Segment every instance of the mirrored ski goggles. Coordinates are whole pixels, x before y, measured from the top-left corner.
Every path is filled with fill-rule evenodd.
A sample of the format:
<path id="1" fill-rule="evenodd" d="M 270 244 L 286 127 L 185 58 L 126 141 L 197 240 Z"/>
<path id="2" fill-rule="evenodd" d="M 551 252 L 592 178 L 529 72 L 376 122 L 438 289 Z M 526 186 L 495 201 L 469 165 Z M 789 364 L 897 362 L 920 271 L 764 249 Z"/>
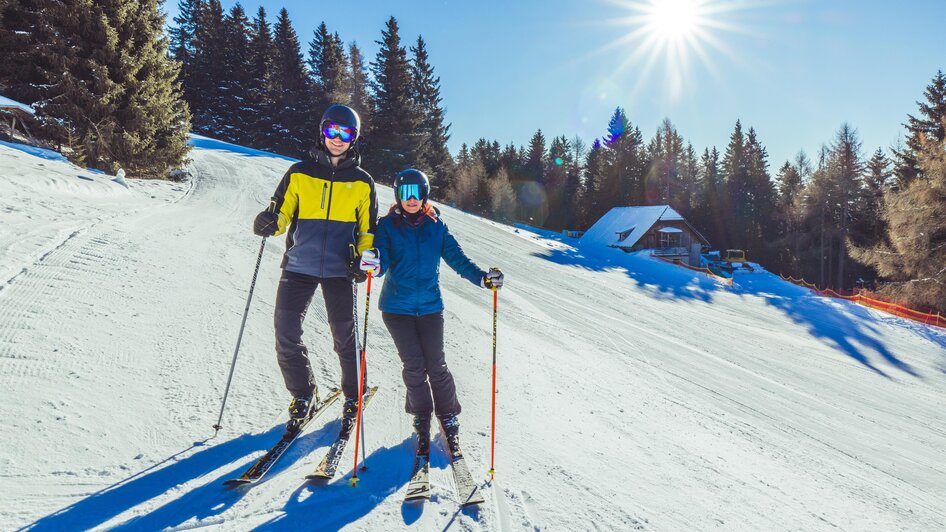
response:
<path id="1" fill-rule="evenodd" d="M 418 184 L 403 184 L 398 186 L 397 190 L 399 199 L 402 201 L 406 201 L 413 198 L 419 201 L 423 201 L 427 199 L 427 188 Z"/>
<path id="2" fill-rule="evenodd" d="M 329 122 L 323 129 L 323 135 L 328 139 L 340 138 L 344 142 L 349 143 L 354 139 L 355 133 L 353 129 L 348 127 Z"/>

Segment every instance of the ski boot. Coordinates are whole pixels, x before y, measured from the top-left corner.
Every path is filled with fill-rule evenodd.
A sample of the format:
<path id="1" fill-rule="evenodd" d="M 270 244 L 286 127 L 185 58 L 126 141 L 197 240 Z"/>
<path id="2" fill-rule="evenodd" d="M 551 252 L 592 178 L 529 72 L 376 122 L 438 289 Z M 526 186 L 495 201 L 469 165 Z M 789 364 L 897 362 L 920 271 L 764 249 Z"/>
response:
<path id="1" fill-rule="evenodd" d="M 315 404 L 312 395 L 306 395 L 293 398 L 288 408 L 290 419 L 287 424 L 287 430 L 297 430 L 302 423 L 306 420 Z"/>
<path id="2" fill-rule="evenodd" d="M 341 424 L 342 422 L 342 427 L 341 431 L 345 433 L 350 433 L 357 419 L 358 401 L 357 397 L 349 397 L 351 398 L 346 398 L 343 406 Z"/>
<path id="3" fill-rule="evenodd" d="M 430 455 L 430 435 L 431 417 L 428 413 L 427 415 L 414 415 L 413 426 L 417 435 L 417 442 L 416 455 Z"/>
<path id="4" fill-rule="evenodd" d="M 449 452 L 452 458 L 462 457 L 462 452 L 459 443 L 459 422 L 456 415 L 452 414 L 438 415 L 444 434 Z"/>

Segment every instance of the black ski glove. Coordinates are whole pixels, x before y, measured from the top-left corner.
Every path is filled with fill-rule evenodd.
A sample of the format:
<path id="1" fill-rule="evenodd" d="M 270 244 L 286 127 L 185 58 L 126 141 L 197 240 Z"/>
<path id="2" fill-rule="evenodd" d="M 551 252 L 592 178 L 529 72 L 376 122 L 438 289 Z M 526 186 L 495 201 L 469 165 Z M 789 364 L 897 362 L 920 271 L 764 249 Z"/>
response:
<path id="1" fill-rule="evenodd" d="M 354 244 L 350 243 L 349 246 L 349 260 L 347 266 L 347 276 L 350 282 L 361 283 L 367 281 L 367 272 L 362 270 L 360 266 L 361 260 L 361 256 L 357 252 L 357 250 Z"/>
<path id="2" fill-rule="evenodd" d="M 501 289 L 503 285 L 504 275 L 499 268 L 493 267 L 485 274 L 480 285 L 488 289 Z"/>
<path id="3" fill-rule="evenodd" d="M 269 237 L 274 235 L 278 229 L 278 215 L 268 210 L 260 213 L 256 216 L 254 223 L 253 232 L 258 236 L 265 237 Z"/>

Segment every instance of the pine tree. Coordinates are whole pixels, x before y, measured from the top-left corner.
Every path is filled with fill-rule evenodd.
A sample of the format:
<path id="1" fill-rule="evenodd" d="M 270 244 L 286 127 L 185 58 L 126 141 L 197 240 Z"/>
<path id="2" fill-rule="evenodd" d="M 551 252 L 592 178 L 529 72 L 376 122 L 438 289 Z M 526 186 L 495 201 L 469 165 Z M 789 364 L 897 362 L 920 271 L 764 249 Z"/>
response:
<path id="1" fill-rule="evenodd" d="M 179 80 L 181 81 L 184 93 L 184 97 L 193 110 L 195 96 L 192 92 L 192 88 L 196 75 L 200 75 L 195 70 L 194 60 L 195 52 L 195 41 L 197 29 L 199 22 L 199 14 L 204 6 L 203 0 L 178 0 L 178 14 L 173 20 L 177 25 L 169 29 L 170 41 L 170 49 L 172 57 L 181 64 Z"/>
<path id="2" fill-rule="evenodd" d="M 863 235 L 863 239 L 855 242 L 861 245 L 874 245 L 880 243 L 886 231 L 886 227 L 882 217 L 883 199 L 891 185 L 891 178 L 893 174 L 891 167 L 892 163 L 880 147 L 878 148 L 867 163 L 864 178 L 864 184 L 860 210 L 862 214 L 862 222 L 859 232 Z"/>
<path id="3" fill-rule="evenodd" d="M 419 36 L 416 45 L 411 47 L 412 57 L 411 68 L 412 76 L 412 98 L 418 107 L 422 117 L 419 124 L 419 131 L 423 138 L 418 160 L 421 167 L 434 175 L 449 175 L 453 162 L 447 147 L 450 125 L 444 123 L 444 111 L 440 94 L 440 80 L 434 73 L 423 38 Z M 496 147 L 497 153 L 499 147 L 497 142 Z"/>
<path id="4" fill-rule="evenodd" d="M 568 174 L 573 165 L 571 158 L 571 145 L 565 135 L 553 138 L 549 148 L 545 165 L 547 169 L 545 173 L 545 188 L 549 213 L 548 218 L 544 226 L 551 229 L 560 230 L 565 227 L 568 214 L 568 209 L 565 202 L 565 193 L 564 189 Z"/>
<path id="5" fill-rule="evenodd" d="M 223 9 L 219 0 L 208 0 L 207 4 L 201 4 L 197 12 L 197 20 L 192 43 L 194 48 L 191 73 L 185 76 L 189 106 L 193 115 L 194 131 L 215 137 L 225 124 L 223 97 L 221 86 L 230 74 L 225 68 L 226 60 L 225 55 L 227 34 L 224 19 Z"/>
<path id="6" fill-rule="evenodd" d="M 311 122 L 311 92 L 297 34 L 292 25 L 287 11 L 283 7 L 274 26 L 274 43 L 276 51 L 271 92 L 273 107 L 275 111 L 273 128 L 276 141 L 274 148 L 278 153 L 298 157 L 306 156 L 313 144 L 319 124 Z"/>
<path id="7" fill-rule="evenodd" d="M 3 8 L 3 21 L 0 25 L 0 48 L 2 55 L 0 62 L 0 88 L 5 96 L 27 104 L 39 104 L 57 95 L 57 85 L 61 84 L 60 74 L 77 51 L 70 49 L 64 39 L 69 37 L 58 32 L 59 20 L 66 16 L 66 6 L 59 0 L 14 0 Z M 37 117 L 44 125 L 43 136 L 52 140 L 62 141 L 65 131 L 54 117 L 40 112 Z"/>
<path id="8" fill-rule="evenodd" d="M 750 127 L 746 137 L 745 158 L 745 167 L 747 171 L 747 196 L 749 217 L 744 228 L 745 232 L 746 250 L 755 250 L 757 260 L 765 260 L 769 257 L 766 252 L 769 244 L 775 237 L 775 229 L 774 220 L 772 215 L 775 211 L 775 189 L 768 171 L 768 156 L 766 148 L 760 142 L 754 129 Z"/>
<path id="9" fill-rule="evenodd" d="M 562 187 L 562 196 L 559 208 L 561 212 L 561 224 L 563 229 L 576 229 L 579 225 L 584 207 L 582 194 L 583 190 L 582 174 L 583 170 L 583 162 L 586 156 L 586 144 L 577 136 L 570 141 L 571 149 L 565 161 L 566 174 L 564 183 Z"/>
<path id="10" fill-rule="evenodd" d="M 261 5 L 253 22 L 250 36 L 248 57 L 249 75 L 245 89 L 247 107 L 253 114 L 247 126 L 248 141 L 251 146 L 261 149 L 274 149 L 278 143 L 273 126 L 276 114 L 271 93 L 274 76 L 274 65 L 276 50 L 265 10 Z"/>
<path id="11" fill-rule="evenodd" d="M 362 128 L 360 144 L 370 144 L 371 132 L 374 112 L 372 99 L 370 94 L 367 74 L 364 59 L 358 46 L 353 41 L 349 48 L 349 73 L 348 71 L 350 93 L 348 99 L 361 118 Z"/>
<path id="12" fill-rule="evenodd" d="M 333 103 L 349 104 L 351 91 L 350 87 L 349 62 L 344 46 L 338 34 L 330 34 L 325 23 L 323 21 L 314 32 L 314 37 L 309 46 L 309 57 L 308 62 L 310 73 L 311 84 L 313 88 L 313 118 L 316 122 L 321 118 L 321 114 Z"/>
<path id="13" fill-rule="evenodd" d="M 721 215 L 724 221 L 725 232 L 723 236 L 726 245 L 743 249 L 746 247 L 745 230 L 751 215 L 751 206 L 749 200 L 749 179 L 745 153 L 745 136 L 743 135 L 741 121 L 737 120 L 721 164 L 720 170 L 724 187 L 726 200 Z"/>
<path id="14" fill-rule="evenodd" d="M 803 261 L 804 269 L 801 273 L 807 277 L 816 274 L 817 285 L 821 287 L 827 286 L 829 273 L 832 267 L 834 256 L 830 252 L 832 242 L 836 236 L 836 228 L 840 222 L 835 218 L 837 201 L 839 194 L 837 181 L 832 178 L 831 153 L 827 146 L 823 145 L 819 151 L 816 167 L 812 173 L 811 181 L 805 191 L 804 202 L 805 224 L 807 228 L 805 240 L 810 242 L 808 257 L 817 259 L 817 270 L 814 266 L 814 261 Z"/>
<path id="15" fill-rule="evenodd" d="M 852 256 L 875 269 L 887 282 L 879 291 L 913 306 L 927 306 L 946 313 L 946 220 L 946 150 L 943 142 L 923 136 L 918 147 L 917 156 L 918 168 L 924 179 L 915 179 L 902 189 L 888 189 L 885 194 L 882 216 L 888 228 L 885 242 L 868 249 L 852 248 Z"/>
<path id="16" fill-rule="evenodd" d="M 679 135 L 669 119 L 664 119 L 647 148 L 649 166 L 645 179 L 645 203 L 649 205 L 666 204 L 674 204 L 675 209 L 682 207 L 675 200 L 679 195 L 681 188 L 680 175 L 684 160 L 684 145 L 682 137 Z"/>
<path id="17" fill-rule="evenodd" d="M 847 250 L 849 234 L 852 219 L 857 217 L 856 206 L 858 199 L 861 195 L 863 166 L 860 151 L 861 145 L 856 132 L 851 126 L 845 123 L 838 132 L 835 140 L 831 147 L 831 171 L 832 177 L 836 184 L 833 188 L 837 191 L 836 203 L 838 211 L 836 218 L 839 222 L 837 244 L 837 275 L 834 287 L 843 288 L 847 285 L 845 275 L 845 267 L 847 263 Z"/>
<path id="18" fill-rule="evenodd" d="M 252 77 L 252 68 L 250 46 L 251 25 L 241 4 L 236 3 L 224 19 L 223 26 L 225 30 L 223 57 L 224 77 L 218 83 L 220 93 L 219 110 L 221 121 L 216 135 L 225 140 L 241 144 L 248 144 L 253 136 L 249 130 L 255 119 L 256 109 L 252 108 L 247 96 Z"/>
<path id="19" fill-rule="evenodd" d="M 412 98 L 412 77 L 406 49 L 401 46 L 396 18 L 391 17 L 387 22 L 379 43 L 380 47 L 372 66 L 375 106 L 371 144 L 371 157 L 366 159 L 366 167 L 383 182 L 388 180 L 397 172 L 412 165 L 416 161 L 424 135 L 419 131 L 420 115 Z"/>
<path id="20" fill-rule="evenodd" d="M 676 197 L 671 200 L 671 205 L 681 213 L 684 217 L 688 217 L 692 211 L 699 179 L 699 163 L 696 156 L 696 152 L 692 144 L 688 142 L 686 147 L 683 152 L 678 182 L 679 184 L 679 189 Z"/>
<path id="21" fill-rule="evenodd" d="M 899 187 L 904 187 L 918 177 L 922 177 L 922 171 L 918 164 L 918 154 L 925 138 L 931 142 L 943 142 L 946 138 L 946 129 L 943 125 L 943 121 L 946 116 L 946 76 L 940 69 L 925 91 L 926 102 L 916 102 L 919 107 L 920 113 L 919 118 L 908 114 L 908 121 L 905 125 L 908 131 L 905 147 L 895 152 L 896 158 L 896 173 Z"/>
<path id="22" fill-rule="evenodd" d="M 648 204 L 645 194 L 645 182 L 649 166 L 649 162 L 640 129 L 633 126 L 627 118 L 623 110 L 618 107 L 609 122 L 607 135 L 605 137 L 605 148 L 601 152 L 598 162 L 601 166 L 602 176 L 599 189 L 599 205 L 605 212 L 614 206 L 643 205 Z"/>
<path id="23" fill-rule="evenodd" d="M 57 82 L 49 88 L 51 97 L 40 104 L 41 112 L 58 120 L 66 131 L 71 156 L 76 162 L 110 171 L 123 167 L 133 176 L 160 177 L 183 162 L 188 149 L 186 136 L 189 129 L 189 115 L 177 82 L 178 66 L 167 55 L 168 40 L 164 35 L 164 17 L 159 10 L 157 0 L 134 2 L 130 0 L 100 0 L 95 2 L 84 1 L 58 13 L 54 20 L 55 30 L 61 39 L 63 68 Z"/>
<path id="24" fill-rule="evenodd" d="M 723 211 L 724 198 L 719 166 L 719 153 L 714 146 L 713 150 L 705 149 L 700 159 L 698 169 L 698 176 L 693 210 L 690 217 L 711 244 L 719 245 L 725 233 Z"/>
<path id="25" fill-rule="evenodd" d="M 797 248 L 800 217 L 799 207 L 804 185 L 801 174 L 796 166 L 787 160 L 779 170 L 776 178 L 778 190 L 776 203 L 777 229 L 778 237 L 774 245 L 775 249 L 773 255 L 780 267 L 787 271 L 794 273 L 797 269 Z"/>
<path id="26" fill-rule="evenodd" d="M 525 181 L 519 183 L 519 187 L 516 191 L 519 202 L 519 209 L 518 218 L 524 220 L 537 227 L 542 227 L 548 215 L 547 195 L 545 191 L 546 171 L 546 139 L 541 130 L 536 131 L 530 140 L 528 148 L 524 153 L 523 169 Z"/>
<path id="27" fill-rule="evenodd" d="M 579 229 L 586 229 L 595 223 L 604 213 L 604 209 L 600 202 L 601 195 L 602 169 L 600 162 L 600 154 L 603 149 L 600 139 L 595 138 L 585 158 L 585 176 L 580 195 L 583 199 L 583 208 L 579 213 Z"/>

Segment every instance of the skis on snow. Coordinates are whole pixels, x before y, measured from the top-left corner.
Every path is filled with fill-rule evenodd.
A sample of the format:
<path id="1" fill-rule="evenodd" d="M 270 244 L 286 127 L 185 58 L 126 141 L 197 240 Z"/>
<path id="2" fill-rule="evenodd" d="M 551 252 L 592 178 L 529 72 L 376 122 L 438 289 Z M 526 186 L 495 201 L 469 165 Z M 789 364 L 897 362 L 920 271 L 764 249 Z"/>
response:
<path id="1" fill-rule="evenodd" d="M 444 445 L 448 455 L 454 479 L 457 496 L 462 507 L 483 504 L 485 500 L 479 485 L 475 482 L 461 451 L 457 450 L 453 453 L 449 450 L 449 446 L 445 441 Z M 404 499 L 406 501 L 429 500 L 431 491 L 429 479 L 429 455 L 416 454 L 414 460 L 411 479 L 408 484 Z"/>
<path id="2" fill-rule="evenodd" d="M 256 483 L 263 477 L 303 431 L 308 424 L 339 398 L 341 391 L 334 388 L 331 393 L 313 409 L 309 416 L 295 428 L 287 429 L 281 439 L 265 454 L 260 458 L 239 477 L 226 480 L 224 484 L 231 486 L 238 486 Z"/>
<path id="3" fill-rule="evenodd" d="M 429 467 L 429 454 L 415 454 L 413 470 L 411 479 L 408 485 L 404 501 L 426 500 L 430 498 Z"/>
<path id="4" fill-rule="evenodd" d="M 342 427 L 336 440 L 329 449 L 321 462 L 315 471 L 306 476 L 306 480 L 330 480 L 334 477 L 343 454 L 355 424 L 355 420 L 353 417 L 349 419 L 342 418 Z M 364 397 L 364 402 L 362 409 L 366 408 L 377 391 L 379 387 L 373 387 L 368 390 Z"/>
<path id="5" fill-rule="evenodd" d="M 457 493 L 461 506 L 467 506 L 480 504 L 486 501 L 485 500 L 479 486 L 473 479 L 464 457 L 462 455 L 450 457 L 451 466 L 455 482 Z"/>

